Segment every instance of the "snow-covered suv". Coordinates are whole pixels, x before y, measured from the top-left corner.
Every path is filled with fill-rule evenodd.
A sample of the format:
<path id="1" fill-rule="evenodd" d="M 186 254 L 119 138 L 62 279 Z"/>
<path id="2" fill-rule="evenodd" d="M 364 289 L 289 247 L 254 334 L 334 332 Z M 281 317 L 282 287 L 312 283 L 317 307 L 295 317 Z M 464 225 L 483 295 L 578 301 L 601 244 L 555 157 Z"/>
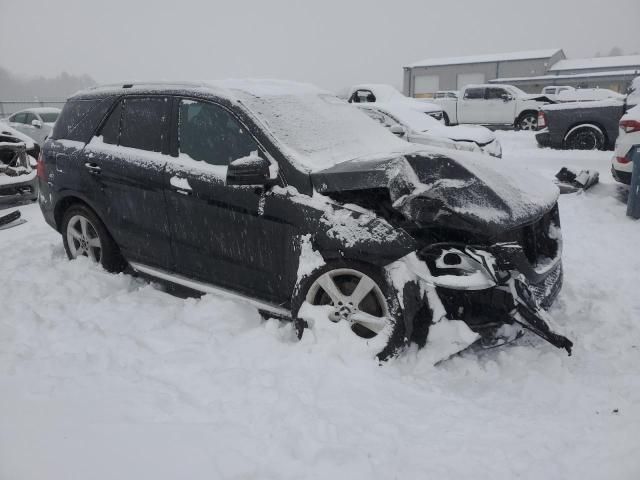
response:
<path id="1" fill-rule="evenodd" d="M 412 340 L 424 346 L 428 336 L 461 331 L 467 339 L 494 338 L 504 324 L 519 324 L 561 348 L 571 350 L 572 342 L 552 330 L 545 310 L 557 295 L 562 282 L 561 241 L 556 187 L 545 179 L 493 170 L 488 159 L 473 155 L 445 156 L 401 140 L 351 105 L 312 86 L 284 82 L 238 81 L 209 84 L 134 84 L 89 89 L 69 98 L 39 160 L 40 205 L 46 221 L 60 233 L 69 259 L 86 256 L 113 272 L 129 267 L 143 275 L 252 304 L 265 314 L 294 320 L 296 327 L 341 324 L 360 338 L 381 359 L 388 358 Z"/>

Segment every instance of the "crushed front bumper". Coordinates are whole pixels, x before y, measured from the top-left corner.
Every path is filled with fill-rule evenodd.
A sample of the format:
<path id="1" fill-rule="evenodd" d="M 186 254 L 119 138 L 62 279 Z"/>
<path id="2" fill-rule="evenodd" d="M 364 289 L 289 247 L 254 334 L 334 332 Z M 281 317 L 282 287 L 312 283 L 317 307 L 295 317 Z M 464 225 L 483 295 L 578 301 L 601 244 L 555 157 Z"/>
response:
<path id="1" fill-rule="evenodd" d="M 408 267 L 425 287 L 420 290 L 429 289 L 436 292 L 448 319 L 464 321 L 473 330 L 478 332 L 496 328 L 504 324 L 517 324 L 531 331 L 556 347 L 565 349 L 570 355 L 573 343 L 561 333 L 546 311 L 554 301 L 562 286 L 563 274 L 560 256 L 542 268 L 532 268 L 522 248 L 517 243 L 509 242 L 483 247 L 432 245 L 415 254 L 405 257 Z M 468 261 L 458 262 L 454 256 L 466 256 Z M 415 302 L 424 302 L 424 295 L 414 298 Z"/>

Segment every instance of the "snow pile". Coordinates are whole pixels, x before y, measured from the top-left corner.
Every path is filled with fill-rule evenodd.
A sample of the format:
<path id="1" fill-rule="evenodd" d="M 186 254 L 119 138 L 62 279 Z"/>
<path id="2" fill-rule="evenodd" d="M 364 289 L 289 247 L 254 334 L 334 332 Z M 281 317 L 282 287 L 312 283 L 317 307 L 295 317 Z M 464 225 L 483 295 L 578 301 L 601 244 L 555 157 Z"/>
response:
<path id="1" fill-rule="evenodd" d="M 602 182 L 582 194 L 563 195 L 560 200 L 564 245 L 565 285 L 551 313 L 577 343 L 572 358 L 530 334 L 504 348 L 464 353 L 434 367 L 427 350 L 412 349 L 383 367 L 362 352 L 342 324 L 323 324 L 297 342 L 292 327 L 274 320 L 264 322 L 254 309 L 212 297 L 182 300 L 130 275 L 112 275 L 94 268 L 88 261 L 66 261 L 60 236 L 44 223 L 36 204 L 22 209 L 28 223 L 0 233 L 0 271 L 4 276 L 0 295 L 0 479 L 53 480 L 86 477 L 96 480 L 120 478 L 188 479 L 235 478 L 287 479 L 313 478 L 386 479 L 392 478 L 521 479 L 560 478 L 570 480 L 635 479 L 640 471 L 640 376 L 640 301 L 637 286 L 640 258 L 635 254 L 639 224 L 627 218 L 619 194 L 624 191 L 608 175 L 610 152 L 556 151 L 538 148 L 531 132 L 497 132 L 505 151 L 504 169 L 515 163 L 551 178 L 562 166 L 599 169 Z"/>

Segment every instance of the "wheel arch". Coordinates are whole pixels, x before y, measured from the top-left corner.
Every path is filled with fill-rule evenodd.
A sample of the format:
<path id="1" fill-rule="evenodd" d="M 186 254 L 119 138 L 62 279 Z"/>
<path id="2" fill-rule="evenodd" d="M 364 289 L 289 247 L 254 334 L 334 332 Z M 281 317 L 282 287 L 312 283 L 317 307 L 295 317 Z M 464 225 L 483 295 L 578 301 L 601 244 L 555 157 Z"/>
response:
<path id="1" fill-rule="evenodd" d="M 538 113 L 538 111 L 537 110 L 529 109 L 525 109 L 519 113 L 515 121 L 515 124 L 518 125 L 524 116 L 527 115 L 531 114 L 537 117 Z"/>
<path id="2" fill-rule="evenodd" d="M 605 145 L 608 143 L 608 137 L 605 128 L 597 122 L 587 121 L 589 122 L 578 121 L 571 125 L 566 132 L 563 137 L 563 144 L 565 144 L 568 138 L 571 134 L 579 129 L 584 128 L 589 128 L 597 131 L 604 136 L 603 137 Z"/>
<path id="3" fill-rule="evenodd" d="M 81 205 L 90 209 L 101 221 L 111 236 L 111 234 L 103 217 L 93 205 L 82 195 L 69 192 L 57 201 L 54 210 L 54 219 L 57 231 L 61 233 L 62 226 L 62 222 L 65 213 L 72 205 Z"/>

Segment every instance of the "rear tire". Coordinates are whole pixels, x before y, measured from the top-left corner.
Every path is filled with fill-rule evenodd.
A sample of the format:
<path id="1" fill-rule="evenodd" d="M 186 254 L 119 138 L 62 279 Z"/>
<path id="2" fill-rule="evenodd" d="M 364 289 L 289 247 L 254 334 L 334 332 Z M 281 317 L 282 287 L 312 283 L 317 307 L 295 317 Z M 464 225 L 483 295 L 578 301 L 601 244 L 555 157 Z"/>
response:
<path id="1" fill-rule="evenodd" d="M 87 206 L 80 204 L 74 204 L 66 210 L 63 216 L 61 231 L 65 250 L 69 259 L 72 260 L 80 256 L 85 256 L 94 262 L 102 265 L 105 270 L 114 273 L 118 273 L 124 270 L 126 263 L 117 245 L 98 216 Z"/>
<path id="2" fill-rule="evenodd" d="M 346 322 L 351 323 L 351 331 L 364 342 L 375 344 L 375 355 L 382 362 L 397 355 L 406 344 L 405 329 L 402 312 L 393 288 L 382 270 L 359 262 L 340 262 L 331 263 L 323 266 L 304 279 L 294 295 L 292 303 L 292 313 L 294 319 L 298 318 L 308 325 L 303 306 L 332 306 L 327 312 L 326 324 Z"/>
<path id="3" fill-rule="evenodd" d="M 516 129 L 519 130 L 532 131 L 537 130 L 537 114 L 533 112 L 528 112 L 521 115 L 518 120 L 516 124 Z"/>
<path id="4" fill-rule="evenodd" d="M 598 129 L 588 126 L 580 127 L 574 130 L 568 135 L 566 137 L 564 141 L 564 145 L 566 149 L 579 150 L 604 150 L 605 144 L 605 139 L 603 133 Z"/>

